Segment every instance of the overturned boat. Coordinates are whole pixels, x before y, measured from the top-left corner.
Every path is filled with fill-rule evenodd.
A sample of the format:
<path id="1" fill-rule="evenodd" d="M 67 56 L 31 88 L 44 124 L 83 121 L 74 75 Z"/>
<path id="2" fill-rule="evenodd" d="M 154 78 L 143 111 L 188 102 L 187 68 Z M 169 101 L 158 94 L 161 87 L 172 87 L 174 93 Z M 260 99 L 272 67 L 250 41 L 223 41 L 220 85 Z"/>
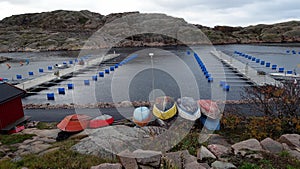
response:
<path id="1" fill-rule="evenodd" d="M 152 117 L 151 114 L 150 110 L 146 107 L 139 107 L 135 109 L 133 115 L 133 122 L 137 125 L 141 127 L 146 126 L 150 121 Z"/>
<path id="2" fill-rule="evenodd" d="M 200 108 L 202 115 L 200 119 L 203 125 L 209 130 L 219 130 L 220 128 L 220 120 L 222 116 L 221 112 L 216 102 L 215 102 L 211 100 L 199 100 L 198 102 L 200 106 Z"/>
<path id="3" fill-rule="evenodd" d="M 154 116 L 155 116 L 160 119 L 165 120 L 166 120 L 170 119 L 176 115 L 177 111 L 176 103 L 173 98 L 172 98 L 168 96 L 164 96 L 156 98 L 155 103 L 153 107 L 153 112 Z"/>
<path id="4" fill-rule="evenodd" d="M 178 112 L 179 116 L 180 116 L 185 119 L 189 120 L 194 121 L 201 117 L 201 113 L 199 105 L 193 98 L 189 97 L 182 97 L 177 100 L 177 104 Z"/>
<path id="5" fill-rule="evenodd" d="M 113 123 L 114 122 L 114 118 L 112 116 L 104 114 L 105 115 L 98 116 L 91 120 L 90 120 L 89 124 L 89 128 L 93 129 L 107 126 Z"/>
<path id="6" fill-rule="evenodd" d="M 64 118 L 58 125 L 57 123 L 57 127 L 61 130 L 65 132 L 77 132 L 82 131 L 88 127 L 89 122 L 91 118 L 91 117 L 86 115 L 80 114 L 72 114 L 74 115 L 69 115 Z"/>

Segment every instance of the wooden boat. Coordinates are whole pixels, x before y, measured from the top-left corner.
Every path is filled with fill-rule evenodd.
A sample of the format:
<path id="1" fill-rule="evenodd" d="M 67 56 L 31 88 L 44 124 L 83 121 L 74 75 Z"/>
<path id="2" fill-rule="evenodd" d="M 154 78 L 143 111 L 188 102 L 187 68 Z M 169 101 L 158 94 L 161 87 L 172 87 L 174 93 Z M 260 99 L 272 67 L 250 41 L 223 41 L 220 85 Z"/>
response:
<path id="1" fill-rule="evenodd" d="M 154 116 L 155 116 L 160 119 L 165 120 L 169 119 L 175 116 L 177 112 L 176 101 L 175 103 L 174 99 L 168 96 L 162 96 L 164 97 L 160 97 L 156 98 L 155 103 L 153 108 L 153 112 Z"/>
<path id="2" fill-rule="evenodd" d="M 72 114 L 74 115 L 69 115 L 64 118 L 57 126 L 60 130 L 67 132 L 78 132 L 83 130 L 87 128 L 91 117 L 86 115 L 80 114 Z"/>
<path id="3" fill-rule="evenodd" d="M 150 121 L 152 117 L 150 111 L 147 107 L 139 107 L 135 109 L 133 115 L 133 122 L 137 125 L 141 127 L 146 126 Z"/>
<path id="4" fill-rule="evenodd" d="M 93 128 L 91 129 L 97 128 L 104 127 L 109 125 L 113 123 L 114 122 L 114 118 L 112 116 L 108 115 L 103 115 L 99 116 L 91 120 L 90 120 L 89 124 L 89 128 Z"/>
<path id="5" fill-rule="evenodd" d="M 201 117 L 201 113 L 199 105 L 193 98 L 189 97 L 184 97 L 177 100 L 177 102 L 178 114 L 183 118 L 189 120 L 194 121 Z"/>

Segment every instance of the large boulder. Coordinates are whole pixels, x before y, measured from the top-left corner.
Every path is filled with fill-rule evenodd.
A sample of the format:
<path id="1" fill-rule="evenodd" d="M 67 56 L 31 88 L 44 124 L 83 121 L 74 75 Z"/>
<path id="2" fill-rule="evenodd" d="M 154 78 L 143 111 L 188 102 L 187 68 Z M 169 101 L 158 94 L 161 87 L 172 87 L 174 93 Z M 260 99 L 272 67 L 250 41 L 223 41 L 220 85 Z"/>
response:
<path id="1" fill-rule="evenodd" d="M 216 158 L 217 157 L 204 146 L 200 146 L 202 147 L 198 150 L 197 154 L 197 158 L 200 159 L 200 160 L 209 158 L 216 159 Z"/>
<path id="2" fill-rule="evenodd" d="M 283 147 L 282 144 L 278 143 L 280 142 L 274 141 L 274 140 L 270 138 L 267 138 L 265 139 L 260 142 L 263 148 L 264 149 L 268 151 L 268 152 L 275 153 L 275 154 L 279 153 L 283 151 Z"/>
<path id="3" fill-rule="evenodd" d="M 103 158 L 110 159 L 115 159 L 117 154 L 127 149 L 131 152 L 140 149 L 150 150 L 154 150 L 159 149 L 152 143 L 156 143 L 154 139 L 158 136 L 152 131 L 163 131 L 157 128 L 160 127 L 150 127 L 138 128 L 130 127 L 122 125 L 117 125 L 115 126 L 110 126 L 102 128 L 96 129 L 85 138 L 78 143 L 72 147 L 72 149 L 83 154 L 90 154 L 98 156 Z"/>
<path id="4" fill-rule="evenodd" d="M 235 169 L 238 168 L 234 165 L 230 163 L 218 161 L 216 161 L 211 164 L 211 165 L 213 169 Z"/>
<path id="5" fill-rule="evenodd" d="M 197 163 L 197 158 L 191 155 L 190 154 L 187 150 L 183 150 L 185 151 L 172 152 L 168 153 L 165 154 L 165 159 L 170 162 L 179 169 L 182 169 L 186 167 L 184 166 L 188 164 L 196 161 Z"/>
<path id="6" fill-rule="evenodd" d="M 112 164 L 110 163 L 105 163 L 101 164 L 97 166 L 92 166 L 91 169 L 122 169 L 122 165 L 119 163 Z"/>
<path id="7" fill-rule="evenodd" d="M 221 145 L 215 144 L 211 144 L 213 145 L 208 145 L 208 149 L 216 156 L 220 159 L 221 158 L 223 158 L 221 157 L 230 153 L 230 149 L 227 147 Z"/>
<path id="8" fill-rule="evenodd" d="M 122 165 L 125 169 L 138 169 L 138 165 L 134 154 L 128 150 L 123 150 L 125 151 L 120 152 L 118 155 L 119 160 Z"/>
<path id="9" fill-rule="evenodd" d="M 286 135 L 282 135 L 279 139 L 278 141 L 282 143 L 286 143 L 290 148 L 294 149 L 296 148 L 300 148 L 300 135 L 296 134 L 284 134 Z"/>
<path id="10" fill-rule="evenodd" d="M 261 145 L 259 141 L 256 139 L 248 139 L 250 140 L 246 140 L 235 144 L 231 146 L 234 151 L 235 154 L 240 154 L 244 156 L 248 152 L 259 152 L 263 150 Z"/>
<path id="11" fill-rule="evenodd" d="M 146 150 L 142 150 L 138 149 L 133 152 L 133 154 L 135 157 L 138 164 L 144 166 L 148 166 L 156 168 L 159 168 L 161 161 L 162 153 L 157 151 Z"/>

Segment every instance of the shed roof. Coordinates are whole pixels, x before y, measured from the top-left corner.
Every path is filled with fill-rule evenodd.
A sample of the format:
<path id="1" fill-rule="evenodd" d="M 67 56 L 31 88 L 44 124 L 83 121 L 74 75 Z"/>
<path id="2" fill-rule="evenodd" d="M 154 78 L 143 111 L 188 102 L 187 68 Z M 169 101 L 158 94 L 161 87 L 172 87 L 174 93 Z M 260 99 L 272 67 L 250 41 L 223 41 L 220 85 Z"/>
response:
<path id="1" fill-rule="evenodd" d="M 10 84 L 6 83 L 0 83 L 0 104 L 4 103 L 13 99 L 20 96 L 24 95 L 26 93 L 25 91 Z"/>

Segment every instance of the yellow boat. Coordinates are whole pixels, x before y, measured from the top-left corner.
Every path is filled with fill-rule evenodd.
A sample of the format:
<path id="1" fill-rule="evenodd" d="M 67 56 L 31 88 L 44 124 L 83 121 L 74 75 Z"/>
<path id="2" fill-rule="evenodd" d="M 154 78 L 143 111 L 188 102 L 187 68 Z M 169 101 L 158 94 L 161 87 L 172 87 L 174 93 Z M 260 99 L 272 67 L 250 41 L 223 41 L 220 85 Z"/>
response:
<path id="1" fill-rule="evenodd" d="M 172 98 L 168 96 L 162 96 L 164 97 L 160 97 L 156 98 L 155 103 L 153 108 L 153 112 L 154 116 L 155 116 L 160 119 L 165 120 L 169 119 L 175 116 L 177 112 L 177 108 L 176 103 L 173 98 Z"/>

